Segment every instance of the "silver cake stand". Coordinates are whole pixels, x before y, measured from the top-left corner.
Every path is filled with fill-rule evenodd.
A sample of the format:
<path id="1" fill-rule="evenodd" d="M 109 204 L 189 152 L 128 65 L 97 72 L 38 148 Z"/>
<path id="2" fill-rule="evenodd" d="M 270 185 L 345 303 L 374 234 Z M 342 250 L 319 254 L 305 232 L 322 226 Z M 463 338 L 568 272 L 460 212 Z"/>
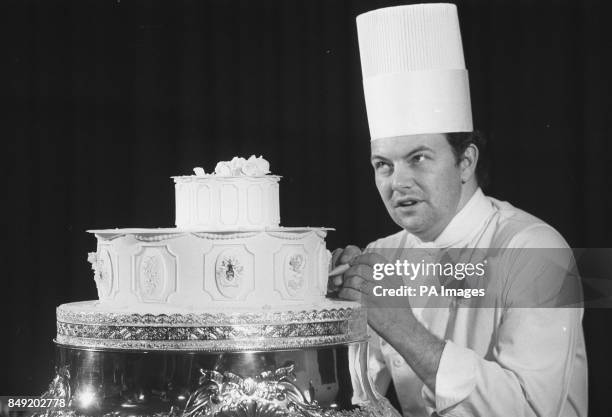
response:
<path id="1" fill-rule="evenodd" d="M 106 313 L 77 313 L 66 311 L 58 309 L 58 333 L 56 341 L 56 374 L 43 397 L 63 399 L 65 407 L 51 408 L 35 415 L 42 416 L 122 416 L 299 417 L 371 416 L 382 417 L 400 417 L 385 399 L 373 390 L 367 375 L 367 343 L 365 315 L 360 309 L 350 308 L 275 313 L 271 312 L 251 313 L 166 315 Z"/>

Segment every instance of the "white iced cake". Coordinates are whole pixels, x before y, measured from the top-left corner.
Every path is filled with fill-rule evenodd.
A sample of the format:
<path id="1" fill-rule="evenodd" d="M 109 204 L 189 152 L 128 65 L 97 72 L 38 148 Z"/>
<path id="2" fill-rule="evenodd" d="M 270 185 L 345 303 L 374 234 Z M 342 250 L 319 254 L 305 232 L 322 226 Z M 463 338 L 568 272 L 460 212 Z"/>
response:
<path id="1" fill-rule="evenodd" d="M 289 346 L 296 336 L 301 344 L 310 337 L 314 343 L 331 343 L 364 337 L 365 320 L 358 304 L 326 299 L 327 278 L 330 256 L 324 241 L 328 229 L 317 227 L 279 227 L 278 176 L 270 175 L 268 161 L 253 156 L 248 159 L 238 158 L 218 163 L 213 173 L 207 175 L 202 168 L 194 168 L 195 175 L 174 177 L 176 194 L 176 227 L 163 229 L 117 229 L 91 230 L 97 238 L 97 250 L 89 255 L 100 300 L 66 304 L 58 307 L 58 343 L 94 347 L 165 349 L 185 349 L 206 348 L 213 338 L 217 343 L 226 336 L 245 348 L 260 347 L 253 340 L 266 340 L 266 346 Z M 216 334 L 219 325 L 241 326 L 230 334 Z M 159 333 L 166 325 L 170 331 Z M 303 331 L 297 330 L 301 325 L 306 325 Z M 150 333 L 151 323 L 156 330 Z"/>

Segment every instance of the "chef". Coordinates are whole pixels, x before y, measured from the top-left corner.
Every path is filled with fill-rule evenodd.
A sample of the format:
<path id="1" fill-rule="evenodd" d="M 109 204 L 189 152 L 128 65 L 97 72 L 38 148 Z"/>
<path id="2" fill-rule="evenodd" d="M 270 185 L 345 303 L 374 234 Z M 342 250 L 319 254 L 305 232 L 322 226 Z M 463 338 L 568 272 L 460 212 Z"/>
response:
<path id="1" fill-rule="evenodd" d="M 587 368 L 582 323 L 583 309 L 560 302 L 549 278 L 559 271 L 559 263 L 500 255 L 507 275 L 486 278 L 487 297 L 473 297 L 468 308 L 456 297 L 437 297 L 435 304 L 420 305 L 404 296 L 404 308 L 386 308 L 383 300 L 373 294 L 375 266 L 395 262 L 393 251 L 465 248 L 568 248 L 567 243 L 551 226 L 510 204 L 486 196 L 480 188 L 483 179 L 478 164 L 481 143 L 473 131 L 467 70 L 465 66 L 456 7 L 451 4 L 420 4 L 379 9 L 357 16 L 357 24 L 364 90 L 371 140 L 371 163 L 377 188 L 391 218 L 403 230 L 371 243 L 363 252 L 354 245 L 335 251 L 332 262 L 337 272 L 330 277 L 330 285 L 342 299 L 362 301 L 368 308 L 368 322 L 371 329 L 368 369 L 378 391 L 384 393 L 393 381 L 403 416 L 546 416 L 587 416 Z M 572 258 L 560 259 L 561 270 L 570 270 Z M 545 280 L 547 287 L 533 284 Z"/>

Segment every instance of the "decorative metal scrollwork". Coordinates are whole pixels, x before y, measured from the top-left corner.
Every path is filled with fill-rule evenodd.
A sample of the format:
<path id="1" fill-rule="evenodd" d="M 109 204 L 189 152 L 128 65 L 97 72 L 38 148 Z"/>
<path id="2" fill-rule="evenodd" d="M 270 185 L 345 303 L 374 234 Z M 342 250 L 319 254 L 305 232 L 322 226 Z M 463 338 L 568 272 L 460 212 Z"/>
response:
<path id="1" fill-rule="evenodd" d="M 60 399 L 64 400 L 65 408 L 49 408 L 41 412 L 33 414 L 32 417 L 66 417 L 74 415 L 74 412 L 67 409 L 70 407 L 72 398 L 72 393 L 70 385 L 70 372 L 68 366 L 66 365 L 60 367 L 56 367 L 56 375 L 49 385 L 47 390 L 40 397 L 44 399 Z"/>
<path id="2" fill-rule="evenodd" d="M 346 410 L 321 407 L 314 398 L 314 389 L 312 385 L 302 391 L 297 384 L 293 363 L 275 370 L 266 371 L 252 377 L 243 377 L 235 373 L 201 369 L 197 388 L 188 397 L 184 407 L 174 405 L 167 411 L 143 414 L 129 414 L 134 417 L 400 417 L 384 398 L 379 398 L 377 404 L 367 404 Z M 56 369 L 56 375 L 41 398 L 65 399 L 65 407 L 51 408 L 31 415 L 35 417 L 86 417 L 76 406 L 78 402 L 72 392 L 70 382 L 71 375 L 67 365 Z M 117 417 L 125 415 L 122 411 L 112 411 L 95 415 L 99 417 Z"/>
<path id="3" fill-rule="evenodd" d="M 230 372 L 221 373 L 214 371 L 200 369 L 199 388 L 190 396 L 181 417 L 266 417 L 297 416 L 313 417 L 321 415 L 319 406 L 313 399 L 313 389 L 303 394 L 295 383 L 294 364 L 271 371 L 266 371 L 254 377 L 245 378 Z"/>

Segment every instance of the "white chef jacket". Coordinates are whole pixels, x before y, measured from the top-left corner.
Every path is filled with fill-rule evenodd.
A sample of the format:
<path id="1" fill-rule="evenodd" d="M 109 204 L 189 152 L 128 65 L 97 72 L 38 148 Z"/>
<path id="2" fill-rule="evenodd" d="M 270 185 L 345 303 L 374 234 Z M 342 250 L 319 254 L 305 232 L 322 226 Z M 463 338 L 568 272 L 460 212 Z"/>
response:
<path id="1" fill-rule="evenodd" d="M 373 332 L 369 345 L 368 372 L 378 391 L 385 393 L 392 379 L 404 416 L 457 416 L 508 417 L 533 416 L 552 417 L 587 416 L 587 365 L 582 323 L 583 308 L 516 308 L 506 305 L 466 308 L 457 307 L 457 303 L 451 300 L 446 308 L 413 308 L 416 317 L 432 333 L 446 341 L 437 372 L 435 393 L 427 388 L 398 353 L 392 347 Z M 388 248 L 567 248 L 567 243 L 551 226 L 509 204 L 486 196 L 479 189 L 434 242 L 422 242 L 415 236 L 405 231 L 377 240 L 369 245 L 369 249 Z M 527 286 L 533 278 L 528 270 L 525 277 L 516 276 L 511 278 Z"/>

